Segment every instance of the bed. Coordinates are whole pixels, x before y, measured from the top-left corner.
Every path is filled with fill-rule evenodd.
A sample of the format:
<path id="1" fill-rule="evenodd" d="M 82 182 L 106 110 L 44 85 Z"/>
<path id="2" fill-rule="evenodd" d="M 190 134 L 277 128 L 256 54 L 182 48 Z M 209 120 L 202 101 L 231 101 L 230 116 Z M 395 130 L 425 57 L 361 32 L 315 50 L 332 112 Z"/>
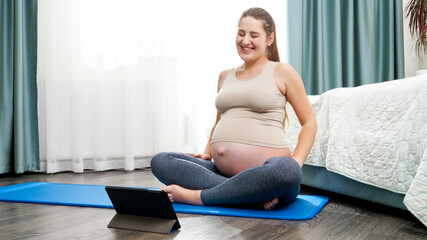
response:
<path id="1" fill-rule="evenodd" d="M 402 209 L 407 209 L 427 227 L 427 74 L 421 76 L 348 88 L 337 88 L 315 96 L 308 96 L 317 120 L 318 126 L 317 135 L 312 149 L 303 168 L 303 184 L 314 187 Z M 289 118 L 286 128 L 286 134 L 291 150 L 295 149 L 300 126 L 292 107 L 288 105 L 287 110 Z"/>

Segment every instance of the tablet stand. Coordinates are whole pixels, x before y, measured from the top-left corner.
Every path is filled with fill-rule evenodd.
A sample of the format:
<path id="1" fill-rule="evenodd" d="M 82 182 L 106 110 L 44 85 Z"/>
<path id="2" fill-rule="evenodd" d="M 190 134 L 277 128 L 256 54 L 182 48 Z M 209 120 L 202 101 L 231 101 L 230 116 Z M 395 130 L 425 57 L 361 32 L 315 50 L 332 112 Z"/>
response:
<path id="1" fill-rule="evenodd" d="M 171 232 L 179 229 L 179 224 L 177 219 L 173 219 L 157 218 L 141 216 L 133 215 L 120 214 L 116 214 L 110 222 L 108 226 L 110 228 L 115 228 L 132 230 L 152 232 L 161 233 L 171 233 Z"/>

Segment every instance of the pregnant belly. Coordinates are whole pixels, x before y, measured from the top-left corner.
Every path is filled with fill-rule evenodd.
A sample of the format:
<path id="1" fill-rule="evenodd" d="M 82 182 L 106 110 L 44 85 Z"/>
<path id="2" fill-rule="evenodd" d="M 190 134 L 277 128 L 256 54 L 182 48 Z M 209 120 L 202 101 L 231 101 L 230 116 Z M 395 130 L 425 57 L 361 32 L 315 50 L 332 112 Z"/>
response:
<path id="1" fill-rule="evenodd" d="M 247 169 L 255 166 L 264 164 L 265 161 L 272 157 L 279 156 L 291 156 L 289 148 L 271 148 L 233 142 L 216 142 L 212 144 L 211 148 L 213 160 L 218 169 L 226 176 L 230 177 L 238 173 Z"/>

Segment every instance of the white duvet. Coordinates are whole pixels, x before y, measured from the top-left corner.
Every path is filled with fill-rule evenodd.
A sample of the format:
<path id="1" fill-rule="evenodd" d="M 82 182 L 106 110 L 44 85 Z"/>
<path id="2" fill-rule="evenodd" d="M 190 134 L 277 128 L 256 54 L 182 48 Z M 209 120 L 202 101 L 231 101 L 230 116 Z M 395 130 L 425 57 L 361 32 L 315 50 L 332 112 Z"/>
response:
<path id="1" fill-rule="evenodd" d="M 337 88 L 318 96 L 308 96 L 317 119 L 318 130 L 315 142 L 307 160 L 306 164 L 325 167 L 329 170 L 364 183 L 405 195 L 404 203 L 408 209 L 427 226 L 427 75 L 351 88 Z M 300 126 L 293 110 L 289 105 L 288 110 L 289 119 L 286 130 L 286 134 L 291 150 L 295 149 Z"/>

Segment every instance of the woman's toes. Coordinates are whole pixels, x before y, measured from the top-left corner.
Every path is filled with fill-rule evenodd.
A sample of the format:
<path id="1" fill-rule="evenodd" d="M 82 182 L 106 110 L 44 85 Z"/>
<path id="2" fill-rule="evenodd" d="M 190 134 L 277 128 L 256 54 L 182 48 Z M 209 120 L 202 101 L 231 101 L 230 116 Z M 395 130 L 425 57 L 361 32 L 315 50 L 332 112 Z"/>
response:
<path id="1" fill-rule="evenodd" d="M 266 210 L 270 210 L 274 209 L 274 208 L 278 203 L 279 201 L 277 197 L 273 199 L 264 203 L 263 204 L 263 208 Z"/>

